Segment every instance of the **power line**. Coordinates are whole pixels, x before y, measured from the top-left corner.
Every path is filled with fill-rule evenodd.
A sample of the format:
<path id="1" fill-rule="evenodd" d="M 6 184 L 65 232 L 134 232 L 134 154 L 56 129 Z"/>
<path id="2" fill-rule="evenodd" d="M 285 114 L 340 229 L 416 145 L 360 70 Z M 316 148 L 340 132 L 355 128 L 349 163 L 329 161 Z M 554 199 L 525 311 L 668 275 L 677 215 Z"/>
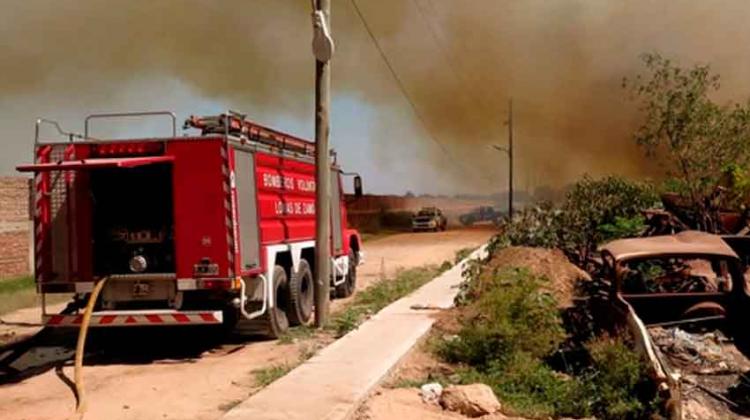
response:
<path id="1" fill-rule="evenodd" d="M 359 18 L 386 66 L 394 79 L 399 89 L 404 97 L 410 105 L 413 111 L 426 133 L 429 139 L 435 143 L 445 155 L 453 164 L 467 174 L 477 175 L 471 171 L 468 171 L 466 167 L 454 159 L 443 143 L 438 140 L 433 134 L 423 116 L 419 111 L 411 97 L 406 89 L 402 80 L 398 75 L 367 22 L 355 0 L 350 0 Z M 478 176 L 488 182 L 494 182 L 482 175 Z"/>
<path id="2" fill-rule="evenodd" d="M 486 91 L 481 91 L 477 94 L 474 88 L 475 84 L 471 79 L 466 77 L 467 73 L 460 72 L 452 59 L 448 48 L 445 47 L 422 5 L 419 0 L 411 0 L 414 5 L 423 24 L 427 28 L 436 47 L 453 76 L 459 83 L 468 87 L 468 89 L 460 89 L 463 97 L 471 102 L 473 97 L 481 105 L 480 109 L 485 110 L 491 110 L 492 108 L 486 100 Z M 490 114 L 488 116 L 490 121 L 497 121 L 497 116 Z M 498 126 L 502 131 L 502 122 Z"/>

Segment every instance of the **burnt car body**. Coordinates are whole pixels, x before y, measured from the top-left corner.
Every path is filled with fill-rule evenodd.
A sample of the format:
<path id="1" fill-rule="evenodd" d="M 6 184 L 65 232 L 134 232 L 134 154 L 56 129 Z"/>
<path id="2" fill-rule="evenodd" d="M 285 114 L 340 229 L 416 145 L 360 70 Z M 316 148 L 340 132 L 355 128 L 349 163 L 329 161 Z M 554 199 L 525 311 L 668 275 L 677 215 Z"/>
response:
<path id="1" fill-rule="evenodd" d="M 424 207 L 412 216 L 412 231 L 436 231 L 445 230 L 447 227 L 447 218 L 438 207 Z"/>
<path id="2" fill-rule="evenodd" d="M 672 235 L 616 240 L 605 245 L 600 249 L 603 265 L 603 275 L 609 288 L 609 302 L 622 308 L 628 303 L 645 324 L 664 324 L 688 322 L 715 322 L 729 318 L 744 319 L 743 313 L 750 304 L 745 284 L 744 267 L 736 252 L 719 236 L 693 231 L 686 231 Z"/>
<path id="3" fill-rule="evenodd" d="M 503 217 L 503 213 L 495 210 L 492 206 L 482 206 L 472 210 L 472 211 L 459 216 L 460 223 L 465 226 L 469 226 L 479 222 L 491 222 L 496 223 Z"/>

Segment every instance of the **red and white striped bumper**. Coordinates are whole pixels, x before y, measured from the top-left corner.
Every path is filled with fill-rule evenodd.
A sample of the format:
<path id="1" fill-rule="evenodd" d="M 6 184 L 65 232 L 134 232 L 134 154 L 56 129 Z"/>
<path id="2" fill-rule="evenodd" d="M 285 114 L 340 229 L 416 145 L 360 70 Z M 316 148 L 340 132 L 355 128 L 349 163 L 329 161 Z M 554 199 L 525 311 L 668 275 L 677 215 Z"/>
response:
<path id="1" fill-rule="evenodd" d="M 217 325 L 223 323 L 223 316 L 222 311 L 187 311 L 165 310 L 132 310 L 130 311 L 102 311 L 92 313 L 89 327 L 115 327 L 148 326 L 195 325 Z M 54 314 L 42 316 L 42 321 L 45 326 L 52 327 L 79 327 L 83 318 L 83 314 L 72 315 Z"/>

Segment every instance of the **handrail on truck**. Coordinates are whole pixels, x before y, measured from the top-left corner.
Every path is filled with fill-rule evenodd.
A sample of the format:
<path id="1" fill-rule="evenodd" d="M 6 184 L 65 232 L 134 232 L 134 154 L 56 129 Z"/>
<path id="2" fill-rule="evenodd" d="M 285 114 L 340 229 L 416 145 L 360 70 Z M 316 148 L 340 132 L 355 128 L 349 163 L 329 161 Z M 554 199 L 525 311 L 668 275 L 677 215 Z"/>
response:
<path id="1" fill-rule="evenodd" d="M 146 111 L 143 112 L 108 113 L 96 114 L 88 115 L 85 119 L 84 137 L 88 139 L 89 129 L 89 123 L 91 119 L 113 118 L 132 117 L 155 116 L 169 116 L 172 121 L 172 136 L 177 137 L 177 118 L 174 112 L 168 111 Z"/>
<path id="2" fill-rule="evenodd" d="M 75 133 L 69 132 L 65 132 L 57 121 L 52 120 L 43 118 L 36 119 L 35 128 L 35 144 L 39 144 L 40 127 L 44 124 L 50 125 L 54 127 L 59 135 L 68 137 L 69 141 L 73 142 L 74 138 L 85 139 L 85 137 Z"/>

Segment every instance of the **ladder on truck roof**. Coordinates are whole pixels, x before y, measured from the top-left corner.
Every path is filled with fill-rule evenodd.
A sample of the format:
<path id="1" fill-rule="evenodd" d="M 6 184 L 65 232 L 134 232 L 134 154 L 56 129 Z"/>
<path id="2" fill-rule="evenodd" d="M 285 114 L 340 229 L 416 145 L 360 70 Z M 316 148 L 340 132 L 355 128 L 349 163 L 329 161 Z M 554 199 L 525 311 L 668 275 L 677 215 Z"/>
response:
<path id="1" fill-rule="evenodd" d="M 260 125 L 248 120 L 244 114 L 230 111 L 216 116 L 191 116 L 184 122 L 184 129 L 193 128 L 201 130 L 202 135 L 213 134 L 234 135 L 244 139 L 311 156 L 315 156 L 315 143 Z"/>

